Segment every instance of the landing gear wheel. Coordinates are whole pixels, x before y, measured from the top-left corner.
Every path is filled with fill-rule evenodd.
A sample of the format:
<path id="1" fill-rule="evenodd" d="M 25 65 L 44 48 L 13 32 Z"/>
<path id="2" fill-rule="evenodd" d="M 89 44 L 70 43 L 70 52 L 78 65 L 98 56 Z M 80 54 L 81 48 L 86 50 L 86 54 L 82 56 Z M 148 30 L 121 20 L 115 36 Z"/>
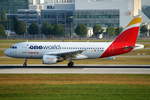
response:
<path id="1" fill-rule="evenodd" d="M 26 67 L 27 65 L 27 60 L 26 58 L 23 64 L 23 67 Z"/>
<path id="2" fill-rule="evenodd" d="M 74 61 L 73 63 L 72 61 L 68 63 L 68 67 L 73 67 L 74 65 Z"/>

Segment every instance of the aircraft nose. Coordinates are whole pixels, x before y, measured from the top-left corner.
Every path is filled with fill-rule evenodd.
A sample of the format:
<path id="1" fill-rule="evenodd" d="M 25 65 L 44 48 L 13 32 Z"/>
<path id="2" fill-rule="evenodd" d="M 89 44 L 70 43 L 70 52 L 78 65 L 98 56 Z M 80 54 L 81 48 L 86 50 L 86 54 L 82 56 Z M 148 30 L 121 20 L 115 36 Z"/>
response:
<path id="1" fill-rule="evenodd" d="M 10 56 L 10 50 L 8 49 L 7 48 L 4 52 L 4 53 L 6 56 Z"/>

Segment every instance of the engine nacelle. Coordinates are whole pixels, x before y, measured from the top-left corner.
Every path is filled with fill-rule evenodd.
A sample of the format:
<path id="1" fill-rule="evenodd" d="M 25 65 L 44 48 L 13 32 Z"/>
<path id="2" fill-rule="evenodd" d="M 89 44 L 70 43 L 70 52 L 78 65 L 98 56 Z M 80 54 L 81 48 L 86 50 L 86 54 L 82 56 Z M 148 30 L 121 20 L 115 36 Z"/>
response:
<path id="1" fill-rule="evenodd" d="M 58 62 L 63 61 L 63 59 L 56 56 L 50 55 L 44 55 L 43 58 L 43 64 L 54 64 Z"/>

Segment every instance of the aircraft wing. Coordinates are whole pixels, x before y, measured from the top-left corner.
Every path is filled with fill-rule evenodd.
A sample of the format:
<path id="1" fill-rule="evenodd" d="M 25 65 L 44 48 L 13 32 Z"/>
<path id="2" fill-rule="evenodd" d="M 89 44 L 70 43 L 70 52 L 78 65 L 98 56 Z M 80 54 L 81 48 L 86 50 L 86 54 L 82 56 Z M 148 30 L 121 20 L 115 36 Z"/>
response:
<path id="1" fill-rule="evenodd" d="M 65 59 L 68 58 L 72 58 L 79 54 L 80 54 L 85 50 L 70 50 L 68 51 L 63 51 L 49 52 L 45 54 L 48 55 L 52 55 L 62 57 Z"/>

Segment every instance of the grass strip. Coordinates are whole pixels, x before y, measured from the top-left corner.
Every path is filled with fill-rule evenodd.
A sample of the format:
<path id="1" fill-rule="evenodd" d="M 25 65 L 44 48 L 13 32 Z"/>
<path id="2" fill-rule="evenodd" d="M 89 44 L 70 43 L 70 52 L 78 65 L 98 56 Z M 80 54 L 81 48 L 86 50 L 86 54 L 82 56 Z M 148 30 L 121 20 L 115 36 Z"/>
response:
<path id="1" fill-rule="evenodd" d="M 29 75 L 21 74 L 1 74 L 0 77 L 0 99 L 3 100 L 84 100 L 82 99 L 91 100 L 142 100 L 149 100 L 150 96 L 150 75 L 116 75 L 112 75 L 86 74 L 56 74 L 27 74 Z"/>

